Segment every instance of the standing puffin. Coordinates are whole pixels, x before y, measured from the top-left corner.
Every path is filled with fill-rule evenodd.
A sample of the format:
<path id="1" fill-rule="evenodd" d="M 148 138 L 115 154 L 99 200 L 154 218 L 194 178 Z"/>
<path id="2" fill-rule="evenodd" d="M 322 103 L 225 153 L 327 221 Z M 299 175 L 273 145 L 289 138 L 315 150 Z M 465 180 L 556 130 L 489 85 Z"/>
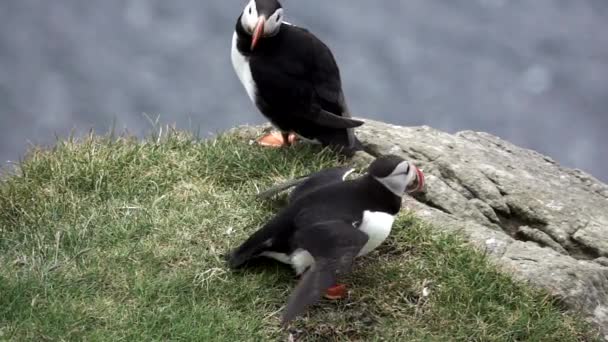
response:
<path id="1" fill-rule="evenodd" d="M 376 159 L 370 166 L 366 174 L 354 180 L 345 180 L 352 169 L 334 167 L 301 179 L 291 194 L 288 205 L 237 248 L 226 255 L 229 268 L 239 268 L 252 259 L 260 256 L 272 258 L 292 266 L 301 279 L 290 297 L 282 318 L 283 326 L 324 295 L 329 298 L 340 298 L 345 292 L 345 285 L 337 285 L 337 276 L 349 272 L 354 258 L 369 253 L 381 244 L 389 235 L 396 215 L 400 210 L 402 197 L 405 193 L 420 191 L 424 186 L 424 175 L 415 165 L 396 156 L 388 155 Z"/>
<path id="2" fill-rule="evenodd" d="M 233 66 L 249 97 L 261 112 L 282 133 L 272 132 L 258 139 L 260 145 L 277 147 L 291 144 L 295 140 L 296 134 L 301 137 L 319 142 L 323 145 L 335 147 L 347 154 L 362 150 L 362 146 L 355 136 L 352 128 L 362 125 L 363 121 L 352 119 L 344 98 L 339 69 L 329 48 L 309 31 L 283 21 L 283 8 L 277 0 L 250 0 L 236 22 L 236 27 L 232 41 L 231 58 Z"/>

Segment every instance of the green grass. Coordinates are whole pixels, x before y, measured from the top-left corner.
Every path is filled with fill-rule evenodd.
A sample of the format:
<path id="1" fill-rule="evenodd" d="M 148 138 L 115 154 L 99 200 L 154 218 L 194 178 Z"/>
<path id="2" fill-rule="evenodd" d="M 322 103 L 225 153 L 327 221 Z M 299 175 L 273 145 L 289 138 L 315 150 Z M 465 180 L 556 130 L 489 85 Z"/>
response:
<path id="1" fill-rule="evenodd" d="M 515 282 L 495 269 L 483 255 L 465 246 L 459 237 L 435 233 L 409 213 L 402 213 L 389 240 L 376 251 L 358 261 L 352 275 L 345 279 L 351 291 L 349 298 L 336 302 L 321 302 L 294 323 L 289 332 L 279 330 L 279 313 L 296 281 L 289 268 L 269 262 L 238 272 L 227 271 L 220 255 L 235 246 L 271 216 L 281 204 L 281 200 L 261 202 L 253 198 L 258 187 L 341 163 L 332 153 L 304 145 L 282 150 L 262 149 L 227 134 L 202 143 L 182 133 L 172 132 L 163 141 L 100 137 L 60 142 L 52 150 L 33 149 L 18 170 L 0 180 L 0 340 L 82 340 L 101 341 L 164 340 L 241 341 L 284 340 L 289 334 L 306 341 L 326 340 L 397 341 L 417 340 L 438 341 L 578 341 L 595 339 L 589 327 L 573 316 L 566 314 L 544 293 Z"/>

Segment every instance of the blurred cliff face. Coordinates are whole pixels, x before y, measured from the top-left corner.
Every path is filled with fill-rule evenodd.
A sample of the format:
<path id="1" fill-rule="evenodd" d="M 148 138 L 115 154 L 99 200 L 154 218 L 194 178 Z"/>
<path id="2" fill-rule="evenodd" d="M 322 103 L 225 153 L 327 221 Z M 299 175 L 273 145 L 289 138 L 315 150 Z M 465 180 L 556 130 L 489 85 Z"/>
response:
<path id="1" fill-rule="evenodd" d="M 428 125 L 452 132 L 466 129 L 487 131 L 523 146 L 548 154 L 568 166 L 582 168 L 608 181 L 608 81 L 608 4 L 603 0 L 562 1 L 558 0 L 517 1 L 487 0 L 456 2 L 449 0 L 412 0 L 386 3 L 318 0 L 286 1 L 288 21 L 311 29 L 332 48 L 340 65 L 346 93 L 353 114 L 403 125 Z M 230 41 L 236 18 L 246 1 L 215 1 L 111 0 L 92 2 L 77 0 L 9 0 L 0 2 L 0 161 L 19 159 L 28 142 L 51 143 L 55 134 L 82 133 L 92 127 L 104 133 L 115 119 L 117 128 L 140 134 L 151 128 L 142 112 L 182 128 L 213 132 L 238 124 L 265 122 L 250 102 L 232 70 L 229 59 Z"/>

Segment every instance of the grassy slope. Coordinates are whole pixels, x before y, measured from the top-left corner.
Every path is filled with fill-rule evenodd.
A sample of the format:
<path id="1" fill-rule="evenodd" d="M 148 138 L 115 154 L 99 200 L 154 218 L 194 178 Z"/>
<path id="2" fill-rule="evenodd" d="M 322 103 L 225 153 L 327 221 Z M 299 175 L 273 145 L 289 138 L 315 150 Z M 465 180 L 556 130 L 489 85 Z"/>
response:
<path id="1" fill-rule="evenodd" d="M 278 179 L 299 175 L 339 163 L 333 155 L 304 146 L 281 150 L 263 150 L 227 135 L 210 142 L 199 142 L 176 132 L 161 143 L 126 139 L 91 138 L 80 142 L 63 142 L 51 151 L 32 151 L 18 173 L 0 182 L 0 339 L 21 340 L 63 339 L 68 340 L 194 340 L 243 341 L 285 338 L 286 334 L 278 329 L 278 316 L 294 283 L 291 270 L 270 262 L 236 274 L 226 271 L 220 255 L 237 244 L 273 214 L 280 202 L 259 202 L 253 198 L 257 187 L 263 187 Z M 466 247 L 455 236 L 435 235 L 411 215 L 403 212 L 386 244 L 358 262 L 354 272 L 347 280 L 352 292 L 347 300 L 321 303 L 294 324 L 291 333 L 305 340 L 520 340 L 572 341 L 593 339 L 586 325 L 559 310 L 547 296 L 514 282 L 491 266 L 482 255 Z M 429 296 L 422 296 L 423 288 L 431 290 Z"/>

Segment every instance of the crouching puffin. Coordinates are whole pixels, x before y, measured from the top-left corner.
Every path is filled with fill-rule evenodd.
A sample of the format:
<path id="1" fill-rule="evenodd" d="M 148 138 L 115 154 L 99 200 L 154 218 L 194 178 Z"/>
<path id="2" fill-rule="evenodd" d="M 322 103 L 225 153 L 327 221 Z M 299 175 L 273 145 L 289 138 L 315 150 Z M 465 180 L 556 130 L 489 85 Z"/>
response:
<path id="1" fill-rule="evenodd" d="M 318 142 L 325 146 L 336 147 L 347 155 L 363 149 L 361 144 L 354 135 L 353 128 L 362 125 L 363 121 L 352 119 L 346 104 L 341 83 L 340 73 L 332 52 L 325 44 L 307 30 L 284 22 L 283 8 L 277 0 L 250 0 L 236 22 L 236 29 L 233 35 L 231 55 L 232 64 L 249 97 L 261 112 L 282 133 L 272 132 L 258 139 L 259 144 L 265 146 L 282 146 L 291 144 L 297 136 Z"/>
<path id="2" fill-rule="evenodd" d="M 352 169 L 342 168 L 328 169 L 299 180 L 291 194 L 288 204 L 273 218 L 238 247 L 226 255 L 229 268 L 237 269 L 256 257 L 269 257 L 292 266 L 300 280 L 290 297 L 282 318 L 283 326 L 324 295 L 329 298 L 339 298 L 345 293 L 345 286 L 337 284 L 337 276 L 349 272 L 354 258 L 369 253 L 381 244 L 389 235 L 395 216 L 400 210 L 402 197 L 405 193 L 420 191 L 424 186 L 424 175 L 415 165 L 396 156 L 389 155 L 378 158 L 370 165 L 366 174 L 354 180 L 345 180 Z"/>

